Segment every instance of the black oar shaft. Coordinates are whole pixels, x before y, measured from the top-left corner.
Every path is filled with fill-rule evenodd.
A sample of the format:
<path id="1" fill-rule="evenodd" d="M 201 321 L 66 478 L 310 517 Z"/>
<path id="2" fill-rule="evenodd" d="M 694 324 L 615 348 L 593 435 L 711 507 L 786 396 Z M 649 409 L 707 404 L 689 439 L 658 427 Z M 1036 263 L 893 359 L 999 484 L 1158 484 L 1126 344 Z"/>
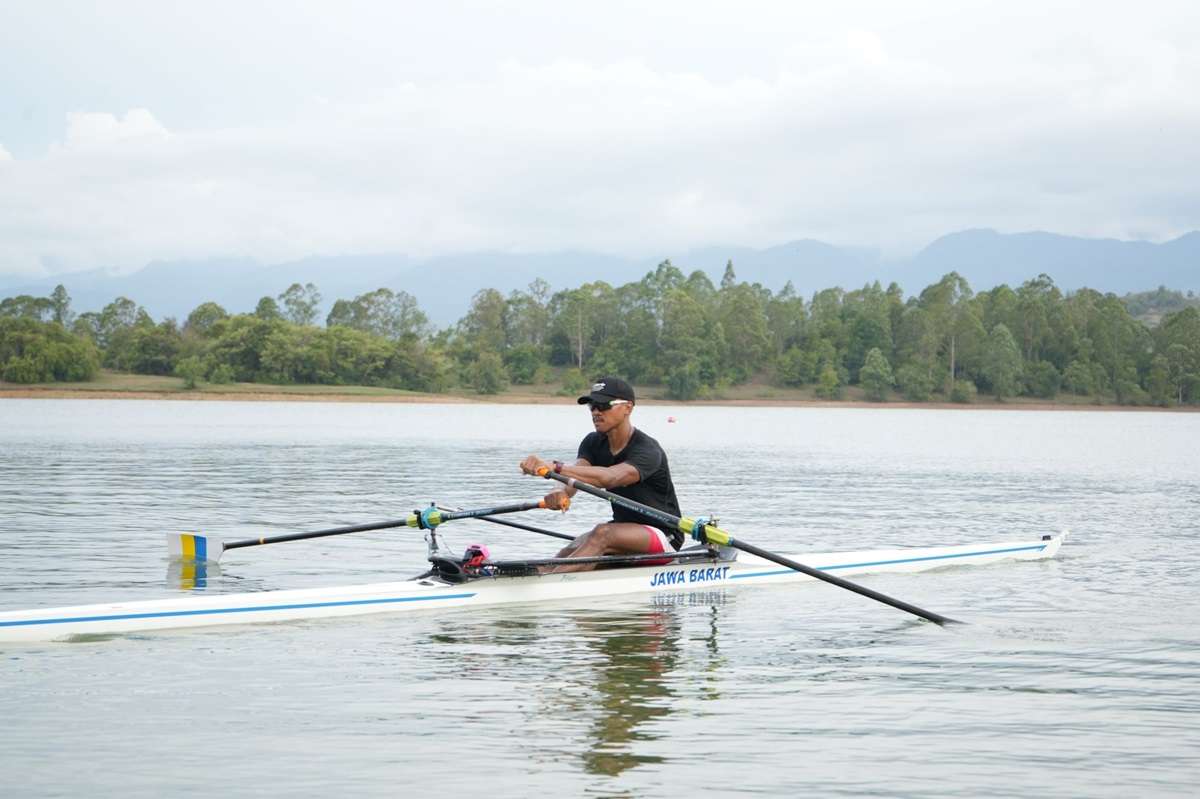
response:
<path id="1" fill-rule="evenodd" d="M 859 594 L 941 625 L 956 621 L 947 617 L 886 595 L 864 586 L 857 584 L 815 568 L 807 566 L 783 556 L 775 554 L 740 540 L 731 544 L 737 548 L 805 574 Z"/>
<path id="2" fill-rule="evenodd" d="M 681 518 L 608 491 L 574 479 L 552 472 L 543 475 L 548 478 L 557 480 L 569 486 L 622 506 L 661 523 L 672 529 L 678 529 Z"/>
<path id="3" fill-rule="evenodd" d="M 530 501 L 526 502 L 478 509 L 453 511 L 439 511 L 441 521 L 447 521 L 459 519 L 473 518 L 525 511 L 544 507 L 543 501 Z"/>
<path id="4" fill-rule="evenodd" d="M 325 530 L 286 534 L 224 543 L 224 550 L 332 536 L 407 526 L 416 526 L 417 514 L 412 514 L 403 519 L 383 521 L 335 528 Z M 517 512 L 534 509 L 543 506 L 540 500 L 478 509 L 455 511 L 437 511 L 436 524 L 456 519 L 477 518 L 491 515 Z"/>
<path id="5" fill-rule="evenodd" d="M 490 516 L 479 516 L 478 519 L 500 525 L 557 538 L 570 541 L 573 541 L 575 537 L 568 534 L 561 533 L 519 523 L 495 518 Z"/>
<path id="6" fill-rule="evenodd" d="M 405 519 L 384 521 L 329 529 L 319 531 L 295 533 L 224 543 L 224 550 L 254 546 L 330 536 L 407 526 L 409 522 Z"/>
<path id="7" fill-rule="evenodd" d="M 731 546 L 795 570 L 812 577 L 846 589 L 941 625 L 955 620 L 888 596 L 873 590 L 765 550 L 734 538 L 720 530 L 722 540 L 715 542 Z M 555 472 L 547 471 L 543 476 L 632 510 L 687 534 L 694 528 L 695 520 L 685 519 Z"/>

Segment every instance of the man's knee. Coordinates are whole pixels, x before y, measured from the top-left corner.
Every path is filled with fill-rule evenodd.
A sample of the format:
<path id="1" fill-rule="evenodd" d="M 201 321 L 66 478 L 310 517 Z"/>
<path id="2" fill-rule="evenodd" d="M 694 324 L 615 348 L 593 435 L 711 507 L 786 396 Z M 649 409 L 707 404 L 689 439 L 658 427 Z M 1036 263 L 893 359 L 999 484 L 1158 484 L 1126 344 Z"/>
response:
<path id="1" fill-rule="evenodd" d="M 614 528 L 611 523 L 602 523 L 597 525 L 587 534 L 589 539 L 595 542 L 606 546 L 612 543 Z"/>

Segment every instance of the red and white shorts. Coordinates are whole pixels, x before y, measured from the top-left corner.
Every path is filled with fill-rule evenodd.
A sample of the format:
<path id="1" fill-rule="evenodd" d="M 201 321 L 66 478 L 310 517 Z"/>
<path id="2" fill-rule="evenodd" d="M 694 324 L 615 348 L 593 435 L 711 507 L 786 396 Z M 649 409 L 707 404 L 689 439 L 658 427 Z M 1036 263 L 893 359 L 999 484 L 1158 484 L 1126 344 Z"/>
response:
<path id="1" fill-rule="evenodd" d="M 646 554 L 655 554 L 669 552 L 674 552 L 673 548 L 663 531 L 657 528 L 647 525 L 641 525 L 649 532 L 649 543 Z M 644 562 L 644 565 L 666 565 L 672 563 L 672 558 L 660 560 L 649 560 Z"/>

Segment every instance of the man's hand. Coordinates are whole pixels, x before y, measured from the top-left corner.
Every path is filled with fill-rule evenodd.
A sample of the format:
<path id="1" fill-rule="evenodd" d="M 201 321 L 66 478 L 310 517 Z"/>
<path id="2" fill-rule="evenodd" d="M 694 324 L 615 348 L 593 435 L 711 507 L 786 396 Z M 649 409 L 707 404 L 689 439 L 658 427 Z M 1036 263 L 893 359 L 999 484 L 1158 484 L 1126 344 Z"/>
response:
<path id="1" fill-rule="evenodd" d="M 546 462 L 536 455 L 530 455 L 521 462 L 520 467 L 521 471 L 525 474 L 532 475 L 538 475 L 542 469 L 547 469 L 552 470 L 552 464 Z"/>
<path id="2" fill-rule="evenodd" d="M 553 510 L 561 510 L 565 512 L 570 507 L 570 498 L 566 492 L 561 490 L 550 493 L 544 496 L 545 508 Z"/>

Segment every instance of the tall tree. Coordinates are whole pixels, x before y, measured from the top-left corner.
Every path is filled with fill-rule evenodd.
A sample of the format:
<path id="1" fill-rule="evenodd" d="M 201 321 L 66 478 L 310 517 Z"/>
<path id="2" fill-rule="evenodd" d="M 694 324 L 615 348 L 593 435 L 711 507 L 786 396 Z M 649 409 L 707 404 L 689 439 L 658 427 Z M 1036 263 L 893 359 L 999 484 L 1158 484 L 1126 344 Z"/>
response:
<path id="1" fill-rule="evenodd" d="M 1150 371 L 1147 377 L 1147 391 L 1153 403 L 1164 407 L 1170 404 L 1172 398 L 1172 387 L 1170 379 L 1168 361 L 1166 355 L 1158 355 L 1153 358 Z"/>
<path id="2" fill-rule="evenodd" d="M 570 290 L 557 293 L 550 302 L 552 348 L 558 350 L 563 361 L 571 362 L 582 371 L 597 350 L 605 349 L 621 332 L 620 299 L 616 291 L 604 281 L 595 281 Z"/>
<path id="3" fill-rule="evenodd" d="M 1109 293 L 1101 299 L 1089 329 L 1094 344 L 1097 362 L 1103 367 L 1118 403 L 1124 404 L 1137 401 L 1139 392 L 1138 375 L 1147 371 L 1152 353 L 1149 331 L 1130 316 L 1124 305 L 1116 295 Z"/>
<path id="4" fill-rule="evenodd" d="M 915 394 L 905 386 L 917 386 L 916 396 L 927 390 L 932 390 L 935 383 L 934 371 L 942 339 L 932 315 L 914 299 L 909 302 L 898 326 L 896 340 L 897 363 L 901 366 L 897 370 L 897 377 L 906 393 L 911 399 Z M 914 370 L 921 370 L 925 373 L 919 382 L 914 376 Z"/>
<path id="5" fill-rule="evenodd" d="M 70 309 L 71 300 L 66 288 L 61 284 L 57 284 L 49 298 L 52 311 L 52 320 L 68 328 L 73 321 L 74 315 Z"/>
<path id="6" fill-rule="evenodd" d="M 796 294 L 793 284 L 789 279 L 780 292 L 769 299 L 766 308 L 769 332 L 776 354 L 780 354 L 792 347 L 800 344 L 804 336 L 807 313 L 803 298 Z"/>
<path id="7" fill-rule="evenodd" d="M 462 334 L 471 348 L 476 352 L 488 351 L 502 353 L 507 339 L 507 304 L 502 294 L 494 289 L 483 289 L 475 294 L 467 314 L 460 323 Z"/>
<path id="8" fill-rule="evenodd" d="M 20 295 L 0 300 L 0 317 L 26 318 L 44 322 L 47 317 L 52 317 L 54 311 L 52 301 L 47 298 L 28 295 Z"/>
<path id="9" fill-rule="evenodd" d="M 649 304 L 644 301 L 644 291 L 639 283 L 630 283 L 615 289 L 614 321 L 612 331 L 594 354 L 594 373 L 619 373 L 632 382 L 660 382 L 663 377 L 659 354 L 660 325 Z"/>
<path id="10" fill-rule="evenodd" d="M 670 380 L 672 373 L 682 374 L 690 367 L 698 370 L 698 376 L 703 385 L 714 385 L 720 376 L 721 357 L 725 346 L 723 329 L 720 321 L 712 321 L 706 316 L 702 307 L 692 296 L 682 289 L 674 289 L 668 293 L 664 301 L 660 349 L 666 379 Z"/>
<path id="11" fill-rule="evenodd" d="M 428 319 L 420 309 L 415 298 L 404 291 L 395 292 L 387 288 L 381 288 L 360 295 L 350 302 L 337 300 L 326 319 L 326 326 L 341 325 L 392 340 L 423 337 L 428 329 Z"/>
<path id="12" fill-rule="evenodd" d="M 257 318 L 269 321 L 281 320 L 283 317 L 277 302 L 275 299 L 269 296 L 263 296 L 258 302 L 255 309 L 254 314 Z"/>
<path id="13" fill-rule="evenodd" d="M 983 359 L 983 375 L 990 385 L 994 396 L 999 400 L 1016 395 L 1021 375 L 1021 356 L 1020 351 L 1011 333 L 1005 325 L 1000 323 L 993 328 L 989 336 Z"/>
<path id="14" fill-rule="evenodd" d="M 969 302 L 972 296 L 972 292 L 966 280 L 956 272 L 950 272 L 920 293 L 919 303 L 928 313 L 933 332 L 938 341 L 938 353 L 948 367 L 946 373 L 947 385 L 952 385 L 957 373 L 958 344 L 964 328 L 964 318 L 970 315 Z"/>
<path id="15" fill-rule="evenodd" d="M 207 336 L 217 322 L 229 318 L 227 311 L 221 306 L 214 302 L 205 302 L 195 308 L 188 316 L 184 325 L 184 332 L 200 336 Z M 262 306 L 263 302 L 258 304 Z"/>
<path id="16" fill-rule="evenodd" d="M 1166 360 L 1166 366 L 1169 383 L 1178 404 L 1200 401 L 1200 310 L 1192 307 L 1166 316 L 1156 333 L 1156 348 Z"/>
<path id="17" fill-rule="evenodd" d="M 890 356 L 893 350 L 893 340 L 890 309 L 891 300 L 877 281 L 860 290 L 849 292 L 844 296 L 842 306 L 842 317 L 847 330 L 847 349 L 845 357 L 845 364 L 851 380 L 856 381 L 867 354 L 872 348 L 877 348 L 886 356 Z"/>
<path id="18" fill-rule="evenodd" d="M 590 350 L 590 344 L 592 340 L 594 311 L 591 294 L 582 288 L 561 291 L 553 297 L 550 304 L 551 321 L 551 338 L 563 356 L 562 363 L 570 363 L 582 371 Z"/>
<path id="19" fill-rule="evenodd" d="M 318 317 L 318 310 L 321 300 L 321 294 L 313 283 L 300 284 L 294 282 L 290 287 L 278 296 L 278 300 L 282 306 L 285 318 L 295 324 L 304 325 L 314 325 Z"/>
<path id="20" fill-rule="evenodd" d="M 153 325 L 152 321 L 144 309 L 128 298 L 122 296 L 117 298 L 102 309 L 97 318 L 96 341 L 99 347 L 106 352 L 106 360 L 113 356 L 111 351 L 119 338 L 139 323 Z"/>
<path id="21" fill-rule="evenodd" d="M 859 376 L 861 384 L 865 390 L 868 398 L 873 401 L 882 401 L 886 399 L 887 393 L 895 382 L 892 371 L 887 359 L 878 348 L 872 348 L 867 354 Z"/>
<path id="22" fill-rule="evenodd" d="M 687 292 L 699 303 L 703 306 L 714 309 L 718 301 L 718 291 L 706 273 L 701 270 L 694 270 L 686 279 L 680 287 Z M 725 280 L 721 284 L 725 286 Z"/>
<path id="23" fill-rule="evenodd" d="M 1024 359 L 1030 362 L 1040 360 L 1050 327 L 1053 309 L 1061 300 L 1061 294 L 1050 277 L 1044 273 L 1035 278 L 1025 282 L 1017 291 L 1017 309 L 1021 324 L 1021 346 Z"/>
<path id="24" fill-rule="evenodd" d="M 758 295 L 751 286 L 744 283 L 727 283 L 723 280 L 720 295 L 719 318 L 726 347 L 726 375 L 735 383 L 745 382 L 764 366 L 771 348 L 767 315 Z M 726 272 L 733 274 L 730 267 Z"/>
<path id="25" fill-rule="evenodd" d="M 734 287 L 737 283 L 736 275 L 734 269 L 733 264 L 731 259 L 728 259 L 725 267 L 721 282 L 721 288 L 722 290 Z"/>
<path id="26" fill-rule="evenodd" d="M 527 291 L 514 291 L 509 294 L 507 311 L 509 343 L 514 346 L 527 345 L 539 350 L 545 343 L 549 332 L 550 316 L 548 305 L 550 297 L 550 286 L 546 281 L 539 278 L 529 284 Z"/>
<path id="27" fill-rule="evenodd" d="M 646 300 L 657 318 L 662 319 L 662 307 L 666 300 L 668 294 L 673 290 L 682 287 L 685 282 L 685 278 L 682 272 L 667 259 L 659 264 L 653 272 L 649 273 L 642 279 L 641 284 Z"/>

